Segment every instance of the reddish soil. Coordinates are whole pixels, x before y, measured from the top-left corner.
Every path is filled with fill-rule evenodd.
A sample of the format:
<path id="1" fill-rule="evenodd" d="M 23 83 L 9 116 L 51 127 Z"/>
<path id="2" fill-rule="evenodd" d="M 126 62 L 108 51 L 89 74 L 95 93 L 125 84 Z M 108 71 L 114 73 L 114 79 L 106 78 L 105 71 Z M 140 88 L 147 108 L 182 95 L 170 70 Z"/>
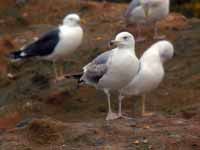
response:
<path id="1" fill-rule="evenodd" d="M 112 39 L 117 32 L 127 30 L 137 35 L 133 27 L 126 28 L 122 15 L 127 5 L 110 3 L 82 2 L 78 5 L 75 1 L 53 0 L 47 1 L 39 0 L 38 1 L 30 0 L 26 4 L 16 8 L 12 0 L 12 5 L 4 4 L 4 7 L 15 7 L 19 16 L 7 15 L 3 16 L 0 20 L 0 71 L 5 72 L 1 74 L 0 85 L 0 149 L 5 150 L 152 150 L 200 150 L 200 72 L 199 68 L 200 52 L 200 19 L 188 19 L 177 13 L 171 13 L 170 16 L 160 23 L 161 32 L 167 35 L 167 38 L 175 44 L 175 55 L 173 59 L 165 65 L 166 69 L 166 76 L 159 88 L 148 95 L 147 104 L 147 110 L 155 112 L 155 115 L 150 117 L 141 117 L 138 115 L 140 110 L 140 97 L 135 97 L 127 98 L 124 102 L 124 111 L 130 116 L 134 117 L 134 120 L 118 120 L 110 122 L 104 121 L 107 109 L 107 105 L 105 97 L 103 93 L 85 85 L 77 89 L 75 81 L 71 80 L 66 80 L 56 85 L 53 83 L 52 66 L 49 62 L 43 61 L 38 63 L 34 60 L 25 61 L 20 63 L 10 63 L 5 56 L 8 52 L 17 49 L 33 40 L 33 38 L 59 24 L 64 16 L 70 12 L 78 12 L 84 21 L 85 40 L 78 52 L 65 62 L 66 73 L 75 72 L 80 71 L 82 66 L 88 62 L 98 54 L 108 49 L 107 42 Z M 138 56 L 155 41 L 151 40 L 152 34 L 152 27 L 145 27 L 143 34 L 148 37 L 148 41 L 136 44 L 136 51 Z M 115 111 L 117 107 L 116 94 L 113 93 L 114 96 L 112 101 Z M 15 74 L 17 78 L 8 78 L 7 73 Z"/>

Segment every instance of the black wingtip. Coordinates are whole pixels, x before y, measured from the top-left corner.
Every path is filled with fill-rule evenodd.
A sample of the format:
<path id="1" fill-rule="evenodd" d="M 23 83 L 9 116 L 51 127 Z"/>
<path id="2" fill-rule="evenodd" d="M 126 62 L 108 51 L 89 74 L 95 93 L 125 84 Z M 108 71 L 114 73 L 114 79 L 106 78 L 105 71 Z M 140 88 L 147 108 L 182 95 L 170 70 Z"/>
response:
<path id="1" fill-rule="evenodd" d="M 65 78 L 69 79 L 73 79 L 77 80 L 77 89 L 79 89 L 81 84 L 85 82 L 82 80 L 81 79 L 82 75 L 83 77 L 83 72 L 81 72 L 79 73 L 69 74 L 65 75 Z"/>
<path id="2" fill-rule="evenodd" d="M 70 74 L 65 75 L 65 78 L 69 79 L 70 78 L 77 79 L 75 80 L 80 80 L 81 76 L 82 78 L 83 72 L 80 73 Z"/>
<path id="3" fill-rule="evenodd" d="M 20 56 L 21 52 L 22 51 L 14 51 L 16 52 L 12 52 L 8 54 L 7 53 L 7 57 L 12 60 L 17 60 L 23 58 Z"/>

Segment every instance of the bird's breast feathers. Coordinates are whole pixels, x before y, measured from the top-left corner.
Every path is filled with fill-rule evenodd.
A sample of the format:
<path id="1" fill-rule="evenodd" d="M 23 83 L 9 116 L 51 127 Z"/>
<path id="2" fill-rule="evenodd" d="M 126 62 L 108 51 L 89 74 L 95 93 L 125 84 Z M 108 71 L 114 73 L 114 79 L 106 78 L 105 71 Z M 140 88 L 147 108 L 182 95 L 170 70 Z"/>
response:
<path id="1" fill-rule="evenodd" d="M 130 53 L 127 54 L 125 51 L 125 54 L 122 50 L 122 53 L 118 53 L 114 54 L 110 60 L 108 62 L 108 68 L 107 72 L 102 78 L 100 81 L 100 84 L 102 84 L 108 88 L 117 89 L 121 88 L 127 84 L 133 77 L 136 73 L 138 71 L 139 63 L 136 57 L 134 57 L 134 55 Z"/>
<path id="2" fill-rule="evenodd" d="M 60 31 L 61 31 L 59 35 L 59 42 L 55 49 L 54 55 L 65 57 L 69 54 L 73 52 L 75 50 L 81 45 L 83 36 L 83 32 L 81 28 L 79 27 L 70 28 L 68 27 L 60 27 Z"/>

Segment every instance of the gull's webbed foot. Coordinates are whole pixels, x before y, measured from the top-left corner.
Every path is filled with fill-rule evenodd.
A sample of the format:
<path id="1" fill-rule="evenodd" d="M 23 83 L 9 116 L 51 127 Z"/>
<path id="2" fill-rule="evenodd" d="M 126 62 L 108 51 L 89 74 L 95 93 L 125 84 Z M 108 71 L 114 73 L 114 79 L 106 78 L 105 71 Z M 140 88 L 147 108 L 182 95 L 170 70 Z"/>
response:
<path id="1" fill-rule="evenodd" d="M 118 119 L 119 117 L 117 114 L 112 112 L 108 112 L 106 119 L 107 121 L 112 120 Z"/>

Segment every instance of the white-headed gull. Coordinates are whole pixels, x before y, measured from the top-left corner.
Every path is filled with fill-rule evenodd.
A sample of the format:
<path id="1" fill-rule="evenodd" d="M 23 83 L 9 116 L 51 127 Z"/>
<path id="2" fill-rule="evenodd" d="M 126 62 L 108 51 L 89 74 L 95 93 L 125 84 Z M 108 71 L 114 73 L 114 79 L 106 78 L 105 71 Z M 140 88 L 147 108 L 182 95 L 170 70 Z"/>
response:
<path id="1" fill-rule="evenodd" d="M 157 88 L 163 79 L 165 73 L 164 70 L 163 64 L 168 60 L 172 58 L 174 53 L 174 48 L 172 44 L 168 41 L 163 40 L 158 42 L 154 44 L 147 50 L 144 53 L 140 59 L 140 68 L 138 74 L 134 77 L 133 77 L 132 81 L 127 84 L 120 92 L 119 99 L 119 109 L 118 113 L 119 117 L 122 117 L 122 113 L 121 109 L 122 101 L 125 96 L 132 95 L 143 95 L 142 98 L 142 115 L 148 114 L 146 113 L 145 112 L 145 94 Z"/>
<path id="2" fill-rule="evenodd" d="M 111 44 L 113 44 L 117 46 L 117 47 L 113 49 L 103 53 L 97 57 L 92 61 L 90 63 L 83 67 L 83 72 L 79 74 L 74 75 L 70 75 L 71 78 L 71 76 L 84 82 L 87 84 L 94 86 L 98 89 L 100 89 L 104 91 L 107 96 L 108 104 L 108 108 L 109 108 L 106 120 L 113 120 L 118 118 L 118 115 L 112 112 L 110 101 L 110 91 L 112 90 L 116 91 L 120 91 L 122 87 L 123 87 L 129 83 L 134 76 L 138 73 L 139 65 L 139 61 L 135 54 L 135 41 L 133 35 L 127 32 L 121 32 L 116 36 L 115 40 L 111 41 Z M 65 78 L 69 78 L 68 74 Z"/>

